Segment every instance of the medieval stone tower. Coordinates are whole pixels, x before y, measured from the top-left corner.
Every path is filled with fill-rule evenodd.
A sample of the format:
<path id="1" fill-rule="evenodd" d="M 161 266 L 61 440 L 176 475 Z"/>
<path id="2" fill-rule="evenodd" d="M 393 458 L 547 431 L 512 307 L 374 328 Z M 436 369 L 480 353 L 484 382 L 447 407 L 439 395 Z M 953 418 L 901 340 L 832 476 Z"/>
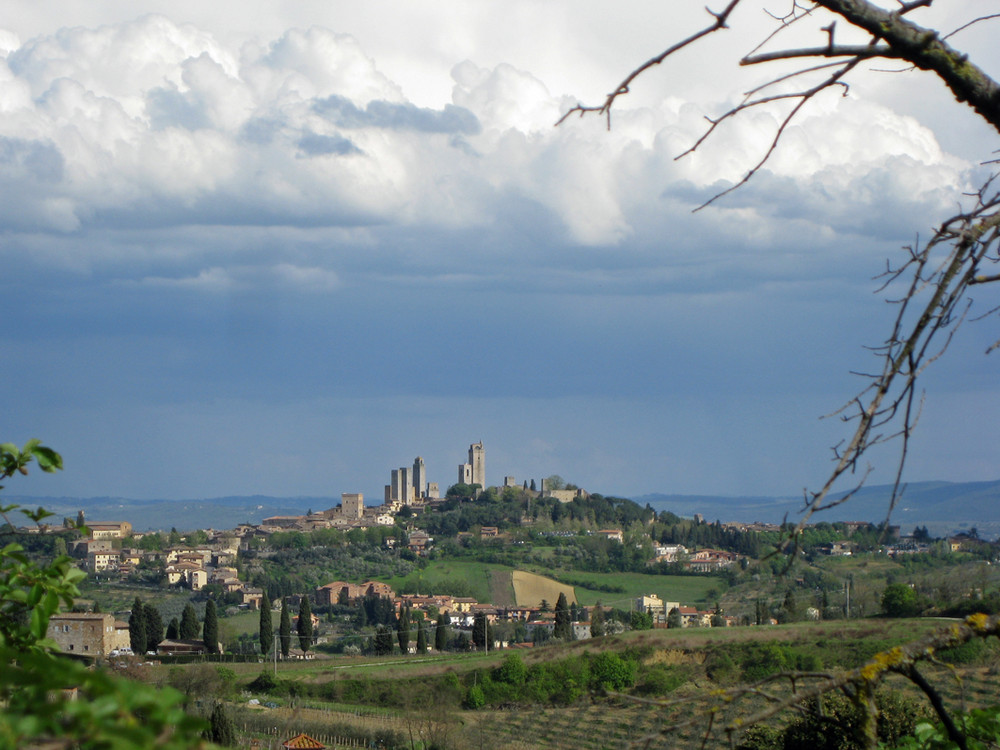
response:
<path id="1" fill-rule="evenodd" d="M 486 486 L 485 479 L 485 453 L 483 443 L 481 442 L 470 445 L 468 455 L 468 463 L 459 465 L 458 482 L 466 484 L 479 484 L 484 490 Z"/>
<path id="2" fill-rule="evenodd" d="M 416 499 L 425 498 L 427 495 L 427 481 L 425 463 L 422 457 L 418 456 L 414 461 L 412 473 L 412 479 L 415 497 Z"/>
<path id="3" fill-rule="evenodd" d="M 344 517 L 355 520 L 363 518 L 364 512 L 364 502 L 362 493 L 341 493 L 341 512 Z"/>

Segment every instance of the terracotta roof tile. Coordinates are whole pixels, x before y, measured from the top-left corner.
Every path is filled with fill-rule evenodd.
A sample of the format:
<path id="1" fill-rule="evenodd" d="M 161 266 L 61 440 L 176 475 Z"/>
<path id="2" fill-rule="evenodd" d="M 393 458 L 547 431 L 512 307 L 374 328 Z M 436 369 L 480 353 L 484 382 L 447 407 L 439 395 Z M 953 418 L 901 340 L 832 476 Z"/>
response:
<path id="1" fill-rule="evenodd" d="M 282 747 L 291 750 L 325 750 L 326 746 L 308 735 L 302 733 L 290 739 L 283 743 Z"/>

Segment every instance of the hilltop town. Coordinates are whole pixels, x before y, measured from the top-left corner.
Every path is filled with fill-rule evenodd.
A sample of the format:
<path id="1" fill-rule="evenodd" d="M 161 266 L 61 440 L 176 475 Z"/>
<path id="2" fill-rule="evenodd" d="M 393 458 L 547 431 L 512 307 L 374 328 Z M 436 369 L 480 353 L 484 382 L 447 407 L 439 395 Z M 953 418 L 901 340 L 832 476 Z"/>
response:
<path id="1" fill-rule="evenodd" d="M 799 601 L 741 600 L 723 592 L 738 582 L 740 573 L 775 547 L 783 530 L 776 524 L 706 523 L 703 518 L 685 519 L 575 487 L 556 476 L 519 482 L 511 475 L 492 487 L 486 483 L 484 444 L 474 443 L 443 498 L 419 456 L 410 467 L 392 469 L 380 506 L 366 506 L 362 493 L 343 493 L 338 506 L 301 515 L 276 516 L 222 530 L 137 532 L 128 521 L 89 521 L 81 510 L 76 519 L 22 530 L 74 556 L 89 575 L 91 603 L 52 619 L 50 633 L 65 651 L 99 657 L 149 651 L 160 656 L 206 652 L 200 628 L 180 633 L 181 608 L 193 605 L 202 621 L 210 605 L 225 622 L 245 622 L 265 608 L 275 620 L 286 614 L 294 623 L 306 602 L 311 642 L 285 649 L 287 656 L 304 658 L 375 648 L 378 628 L 398 630 L 401 622 L 427 625 L 428 648 L 454 649 L 523 647 L 556 638 L 587 639 L 593 634 L 648 627 L 718 627 L 843 616 L 829 598 L 839 598 L 839 582 L 819 579 L 822 595 Z M 899 528 L 857 522 L 809 527 L 805 540 L 810 555 L 833 558 L 872 553 L 888 558 L 971 551 L 990 556 L 994 548 L 972 535 L 934 541 L 923 529 L 902 537 Z M 498 574 L 484 597 L 464 580 L 421 576 L 446 560 L 508 565 L 513 573 Z M 125 605 L 132 596 L 161 601 L 144 646 L 137 645 L 126 620 L 136 616 Z M 256 639 L 245 627 L 209 647 L 245 654 L 268 654 L 267 643 L 260 643 L 260 626 Z M 578 571 L 643 576 L 645 590 L 582 578 Z M 679 575 L 699 583 L 685 596 L 671 595 Z M 855 592 L 857 607 L 878 605 Z M 590 588 L 587 603 L 576 601 Z M 603 589 L 602 603 L 592 599 Z M 178 520 L 189 527 L 196 519 Z"/>

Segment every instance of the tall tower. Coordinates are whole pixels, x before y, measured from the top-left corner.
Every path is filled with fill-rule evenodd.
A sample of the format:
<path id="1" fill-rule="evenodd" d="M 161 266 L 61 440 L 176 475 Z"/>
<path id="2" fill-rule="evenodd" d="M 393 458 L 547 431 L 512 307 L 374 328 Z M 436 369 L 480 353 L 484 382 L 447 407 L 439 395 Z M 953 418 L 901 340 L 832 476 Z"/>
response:
<path id="1" fill-rule="evenodd" d="M 413 500 L 412 472 L 410 467 L 402 467 L 399 469 L 400 485 L 400 493 L 399 500 L 405 505 L 410 505 Z"/>
<path id="2" fill-rule="evenodd" d="M 404 485 L 405 479 L 403 469 L 393 469 L 391 472 L 391 484 L 390 497 L 392 501 L 396 502 L 405 503 L 405 498 Z"/>
<path id="3" fill-rule="evenodd" d="M 354 519 L 362 519 L 364 512 L 364 502 L 362 493 L 342 493 L 341 498 L 341 513 L 345 518 Z"/>
<path id="4" fill-rule="evenodd" d="M 424 460 L 419 456 L 414 460 L 412 478 L 415 498 L 420 499 L 426 496 L 427 487 L 426 470 Z"/>
<path id="5" fill-rule="evenodd" d="M 473 484 L 478 484 L 484 489 L 486 488 L 485 475 L 485 453 L 482 441 L 470 445 L 468 462 L 471 467 L 471 479 Z"/>

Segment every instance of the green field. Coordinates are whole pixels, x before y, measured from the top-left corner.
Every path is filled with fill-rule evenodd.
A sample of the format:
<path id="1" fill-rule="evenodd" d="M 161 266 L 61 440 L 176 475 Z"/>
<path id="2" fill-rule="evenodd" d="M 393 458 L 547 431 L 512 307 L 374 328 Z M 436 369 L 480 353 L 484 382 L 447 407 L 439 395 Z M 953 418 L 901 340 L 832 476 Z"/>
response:
<path id="1" fill-rule="evenodd" d="M 259 633 L 260 619 L 260 611 L 246 611 L 233 616 L 219 618 L 220 628 L 220 635 L 235 637 L 244 634 L 253 635 Z M 271 611 L 274 633 L 278 631 L 280 620 L 280 611 Z"/>
<path id="2" fill-rule="evenodd" d="M 718 578 L 709 576 L 671 576 L 636 573 L 595 573 L 576 571 L 559 571 L 552 579 L 574 585 L 578 604 L 592 605 L 599 601 L 606 606 L 628 607 L 630 600 L 642 595 L 656 594 L 665 601 L 678 601 L 686 605 L 710 605 L 726 588 L 725 582 Z M 479 601 L 504 606 L 514 605 L 513 601 L 499 601 L 498 590 L 503 588 L 504 576 L 508 582 L 513 568 L 501 565 L 464 561 L 432 561 L 423 569 L 402 577 L 382 579 L 396 590 L 405 585 L 411 586 L 415 584 L 422 594 L 453 590 L 456 583 Z M 546 571 L 528 568 L 529 572 L 545 575 Z"/>
<path id="3" fill-rule="evenodd" d="M 458 595 L 475 597 L 478 602 L 493 603 L 494 598 L 491 594 L 490 571 L 509 577 L 510 568 L 500 565 L 469 561 L 432 561 L 422 570 L 415 571 L 404 577 L 387 578 L 381 579 L 398 591 L 406 584 L 408 588 L 414 586 L 423 594 L 432 594 L 462 590 L 468 591 Z"/>
<path id="4" fill-rule="evenodd" d="M 559 574 L 556 579 L 575 583 L 578 604 L 591 605 L 598 601 L 607 606 L 627 607 L 630 600 L 642 595 L 655 594 L 665 601 L 677 601 L 684 605 L 711 604 L 713 597 L 710 592 L 715 591 L 715 596 L 720 595 L 728 586 L 719 578 L 707 576 L 676 576 L 635 573 L 594 573 L 573 571 Z M 604 591 L 601 587 L 625 589 L 623 591 Z M 593 587 L 582 587 L 579 583 L 589 584 Z"/>

